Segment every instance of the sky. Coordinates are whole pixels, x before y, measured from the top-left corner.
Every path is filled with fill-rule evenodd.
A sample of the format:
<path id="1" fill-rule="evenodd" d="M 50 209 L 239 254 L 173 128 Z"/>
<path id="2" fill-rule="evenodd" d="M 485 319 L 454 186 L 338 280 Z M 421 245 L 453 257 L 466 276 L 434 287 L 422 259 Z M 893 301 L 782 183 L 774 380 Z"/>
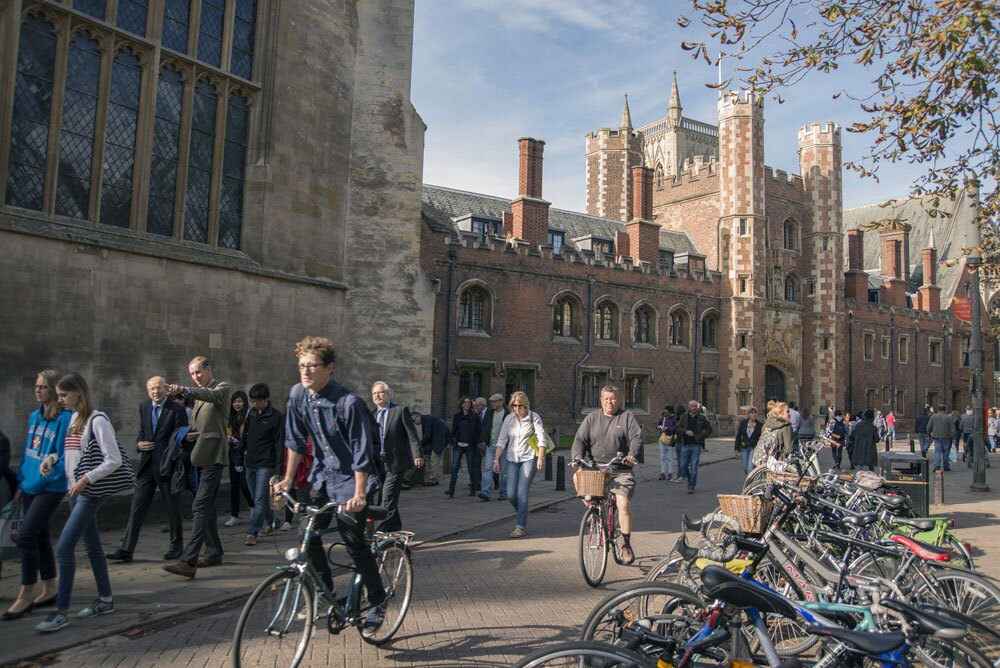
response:
<path id="1" fill-rule="evenodd" d="M 680 29 L 676 19 L 690 4 L 676 0 L 416 0 L 411 100 L 425 123 L 424 183 L 510 198 L 517 194 L 517 138 L 527 136 L 544 140 L 543 197 L 556 208 L 585 211 L 585 134 L 599 128 L 619 126 L 624 97 L 627 93 L 634 128 L 666 117 L 672 74 L 676 70 L 684 116 L 717 125 L 717 92 L 705 86 L 718 80 L 718 68 L 692 60 L 680 42 L 700 38 L 699 28 Z M 848 68 L 831 75 L 814 74 L 783 95 L 784 103 L 765 100 L 765 164 L 798 174 L 797 131 L 807 123 L 833 121 L 844 127 L 866 118 L 856 102 L 833 94 L 874 77 L 860 68 Z M 907 165 L 880 167 L 881 183 L 844 171 L 844 207 L 849 208 L 905 196 L 917 171 Z M 843 161 L 864 157 L 871 138 L 843 131 Z M 735 62 L 722 63 L 727 77 Z"/>

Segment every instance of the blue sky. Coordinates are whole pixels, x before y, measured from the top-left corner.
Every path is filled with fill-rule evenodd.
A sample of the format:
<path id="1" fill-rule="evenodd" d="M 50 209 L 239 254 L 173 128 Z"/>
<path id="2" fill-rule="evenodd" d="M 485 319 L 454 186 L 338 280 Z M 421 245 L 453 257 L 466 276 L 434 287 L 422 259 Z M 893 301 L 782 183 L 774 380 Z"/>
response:
<path id="1" fill-rule="evenodd" d="M 412 101 L 427 125 L 424 170 L 425 183 L 507 197 L 517 195 L 517 137 L 530 136 L 545 140 L 543 196 L 557 208 L 584 211 L 584 135 L 600 127 L 618 127 L 625 92 L 629 95 L 633 124 L 638 127 L 666 116 L 672 71 L 677 70 L 684 116 L 715 124 L 717 92 L 704 86 L 717 80 L 717 69 L 693 60 L 680 47 L 681 40 L 697 38 L 698 33 L 677 27 L 676 17 L 689 7 L 688 2 L 654 0 L 416 0 Z M 855 102 L 831 97 L 845 87 L 869 81 L 874 77 L 858 67 L 831 76 L 815 74 L 784 95 L 784 104 L 768 99 L 765 103 L 765 162 L 771 167 L 797 173 L 797 131 L 801 125 L 831 120 L 845 126 L 865 118 Z M 906 195 L 914 168 L 902 165 L 880 170 L 881 183 L 844 172 L 844 205 L 848 208 Z M 867 151 L 868 137 L 843 132 L 844 161 L 861 158 Z"/>

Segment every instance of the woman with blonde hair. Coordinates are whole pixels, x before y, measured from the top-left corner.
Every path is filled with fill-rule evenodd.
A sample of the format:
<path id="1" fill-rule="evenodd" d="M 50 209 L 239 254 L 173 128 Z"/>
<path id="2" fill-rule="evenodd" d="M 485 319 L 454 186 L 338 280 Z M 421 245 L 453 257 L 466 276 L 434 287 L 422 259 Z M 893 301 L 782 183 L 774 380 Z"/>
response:
<path id="1" fill-rule="evenodd" d="M 792 452 L 793 445 L 793 437 L 790 419 L 789 405 L 785 402 L 773 401 L 768 401 L 768 412 L 754 456 L 755 465 L 766 462 L 769 456 L 780 460 Z"/>
<path id="2" fill-rule="evenodd" d="M 531 484 L 538 470 L 542 469 L 546 447 L 548 443 L 540 415 L 530 410 L 530 402 L 525 392 L 517 391 L 510 396 L 509 407 L 511 412 L 503 422 L 497 444 L 493 471 L 499 474 L 502 458 L 507 468 L 507 498 L 517 512 L 516 528 L 510 534 L 511 538 L 524 537 L 528 512 L 528 497 Z"/>

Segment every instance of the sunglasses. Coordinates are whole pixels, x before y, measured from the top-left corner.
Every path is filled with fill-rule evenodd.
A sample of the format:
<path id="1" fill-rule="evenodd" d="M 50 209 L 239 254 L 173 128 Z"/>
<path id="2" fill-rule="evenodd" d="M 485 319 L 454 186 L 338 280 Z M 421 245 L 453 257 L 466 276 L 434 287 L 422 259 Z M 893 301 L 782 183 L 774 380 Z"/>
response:
<path id="1" fill-rule="evenodd" d="M 514 408 L 522 408 L 522 407 L 526 408 L 528 407 L 524 404 L 511 404 L 511 407 Z"/>

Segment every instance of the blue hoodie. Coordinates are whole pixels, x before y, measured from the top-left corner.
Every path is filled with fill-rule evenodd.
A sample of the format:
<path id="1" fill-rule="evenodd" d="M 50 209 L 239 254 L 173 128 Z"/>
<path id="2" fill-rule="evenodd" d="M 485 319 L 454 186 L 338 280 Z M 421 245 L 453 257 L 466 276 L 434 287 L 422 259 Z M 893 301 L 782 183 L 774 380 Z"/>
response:
<path id="1" fill-rule="evenodd" d="M 72 415 L 71 411 L 64 409 L 52 420 L 45 419 L 43 415 L 43 407 L 39 406 L 30 416 L 25 451 L 18 473 L 19 488 L 26 494 L 36 495 L 43 492 L 66 493 L 68 484 L 64 469 L 65 440 Z M 50 454 L 56 454 L 58 458 L 48 476 L 43 476 L 40 471 L 41 461 Z"/>

